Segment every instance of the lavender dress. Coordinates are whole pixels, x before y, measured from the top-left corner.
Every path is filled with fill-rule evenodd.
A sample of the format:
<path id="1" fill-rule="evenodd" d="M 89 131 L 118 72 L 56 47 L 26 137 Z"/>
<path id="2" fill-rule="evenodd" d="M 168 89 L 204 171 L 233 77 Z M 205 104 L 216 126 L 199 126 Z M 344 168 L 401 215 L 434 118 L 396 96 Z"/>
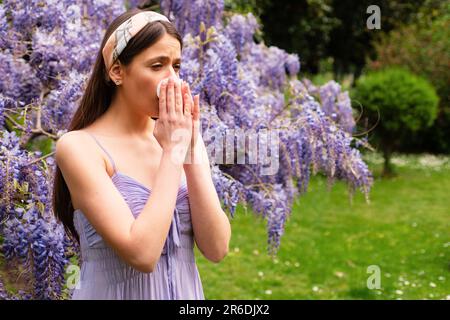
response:
<path id="1" fill-rule="evenodd" d="M 162 299 L 166 300 L 177 299 L 204 299 L 202 284 L 195 261 L 193 249 L 194 243 L 186 181 L 183 178 L 178 194 L 172 221 L 160 259 L 152 273 L 143 273 L 135 269 L 122 260 L 103 240 L 86 218 L 80 209 L 74 210 L 74 222 L 76 230 L 80 236 L 81 264 L 80 280 L 72 295 L 72 300 L 87 299 Z M 136 218 L 145 205 L 151 192 L 148 188 L 130 177 L 117 171 L 113 160 L 109 153 L 102 146 L 95 137 L 91 134 L 95 141 L 105 152 L 113 164 L 114 173 L 111 179 L 127 203 Z"/>

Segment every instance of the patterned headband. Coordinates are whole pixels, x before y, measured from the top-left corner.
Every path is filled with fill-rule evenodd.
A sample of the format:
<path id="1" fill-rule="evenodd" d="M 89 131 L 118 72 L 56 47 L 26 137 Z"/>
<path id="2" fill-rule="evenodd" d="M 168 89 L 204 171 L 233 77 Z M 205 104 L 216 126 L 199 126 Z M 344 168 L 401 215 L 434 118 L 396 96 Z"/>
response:
<path id="1" fill-rule="evenodd" d="M 152 11 L 144 11 L 133 16 L 120 25 L 111 35 L 108 39 L 102 51 L 103 58 L 106 66 L 106 70 L 109 71 L 114 62 L 115 62 L 130 40 L 133 37 L 147 24 L 154 21 L 166 21 L 170 23 L 169 19 L 165 16 L 159 13 Z"/>

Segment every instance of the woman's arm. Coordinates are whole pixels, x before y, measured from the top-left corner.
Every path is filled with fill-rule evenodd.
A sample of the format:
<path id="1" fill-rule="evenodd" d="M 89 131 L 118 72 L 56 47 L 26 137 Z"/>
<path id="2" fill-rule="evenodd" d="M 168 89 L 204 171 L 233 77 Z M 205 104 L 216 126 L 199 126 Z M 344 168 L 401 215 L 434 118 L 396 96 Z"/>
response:
<path id="1" fill-rule="evenodd" d="M 115 251 L 123 260 L 136 269 L 142 272 L 152 272 L 160 257 L 171 223 L 181 180 L 182 165 L 174 163 L 171 158 L 171 152 L 164 152 L 152 188 L 152 192 L 138 217 L 135 219 L 130 209 L 109 176 L 103 159 L 90 139 L 71 133 L 66 133 L 58 141 L 56 145 L 56 159 L 69 189 L 73 201 L 83 213 L 98 233 Z M 94 155 L 87 158 L 86 154 Z M 84 152 L 80 151 L 82 145 Z"/>
<path id="2" fill-rule="evenodd" d="M 211 175 L 210 164 L 205 146 L 201 136 L 199 133 L 198 140 L 195 152 L 201 155 L 199 163 L 193 160 L 191 164 L 184 164 L 184 169 L 187 180 L 190 207 L 195 241 L 202 254 L 209 260 L 216 263 L 222 260 L 228 253 L 231 234 L 231 228 L 229 220 L 226 214 L 221 207 L 220 201 L 214 186 Z"/>

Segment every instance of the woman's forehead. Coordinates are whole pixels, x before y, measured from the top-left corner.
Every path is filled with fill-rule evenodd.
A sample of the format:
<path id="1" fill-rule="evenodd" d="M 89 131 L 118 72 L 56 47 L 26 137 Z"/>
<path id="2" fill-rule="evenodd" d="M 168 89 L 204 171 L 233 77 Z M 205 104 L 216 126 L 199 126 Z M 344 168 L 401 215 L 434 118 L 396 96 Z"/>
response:
<path id="1" fill-rule="evenodd" d="M 174 60 L 181 60 L 181 45 L 177 39 L 169 35 L 165 34 L 165 35 L 149 48 L 145 49 L 142 53 L 143 60 L 146 62 L 157 59 L 161 60 L 165 60 L 169 59 Z"/>
<path id="2" fill-rule="evenodd" d="M 174 37 L 168 34 L 164 34 L 160 39 L 152 45 L 149 49 L 158 55 L 163 54 L 167 55 L 170 54 L 179 54 L 181 50 L 181 46 L 179 41 Z"/>

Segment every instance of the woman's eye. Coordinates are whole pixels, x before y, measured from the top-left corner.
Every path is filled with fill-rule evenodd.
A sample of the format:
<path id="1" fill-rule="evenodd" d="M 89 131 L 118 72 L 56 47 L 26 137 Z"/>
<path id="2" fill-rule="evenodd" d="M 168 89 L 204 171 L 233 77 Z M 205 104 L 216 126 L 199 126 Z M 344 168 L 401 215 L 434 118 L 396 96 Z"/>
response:
<path id="1" fill-rule="evenodd" d="M 152 65 L 152 68 L 157 70 L 158 69 L 162 68 L 162 65 L 158 64 L 159 65 Z M 179 64 L 175 65 L 174 64 L 174 68 L 179 70 L 181 67 L 181 65 Z"/>

